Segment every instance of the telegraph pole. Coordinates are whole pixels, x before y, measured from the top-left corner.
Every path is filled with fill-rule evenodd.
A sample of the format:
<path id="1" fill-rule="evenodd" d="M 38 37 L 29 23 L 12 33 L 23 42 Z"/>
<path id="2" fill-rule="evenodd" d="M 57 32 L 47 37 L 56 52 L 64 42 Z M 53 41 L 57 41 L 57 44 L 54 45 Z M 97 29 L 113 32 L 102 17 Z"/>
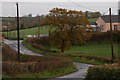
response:
<path id="1" fill-rule="evenodd" d="M 8 37 L 8 24 L 7 26 L 7 39 Z"/>
<path id="2" fill-rule="evenodd" d="M 51 42 L 50 44 L 51 40 L 51 31 L 49 29 L 49 50 L 51 46 Z"/>
<path id="3" fill-rule="evenodd" d="M 19 37 L 19 12 L 18 3 L 16 3 L 17 9 L 17 36 L 18 40 L 17 38 L 18 42 L 18 63 L 20 59 L 20 50 Z"/>
<path id="4" fill-rule="evenodd" d="M 120 0 L 118 3 L 118 24 L 120 21 Z M 118 31 L 118 49 L 120 49 L 120 35 Z M 118 50 L 118 64 L 120 67 L 120 50 Z M 117 26 L 120 28 L 120 25 Z"/>
<path id="5" fill-rule="evenodd" d="M 111 48 L 112 57 L 112 61 L 114 61 L 115 58 L 113 46 L 113 38 L 112 29 L 112 25 L 111 12 L 111 8 L 109 8 L 109 12 L 110 20 L 110 36 Z"/>

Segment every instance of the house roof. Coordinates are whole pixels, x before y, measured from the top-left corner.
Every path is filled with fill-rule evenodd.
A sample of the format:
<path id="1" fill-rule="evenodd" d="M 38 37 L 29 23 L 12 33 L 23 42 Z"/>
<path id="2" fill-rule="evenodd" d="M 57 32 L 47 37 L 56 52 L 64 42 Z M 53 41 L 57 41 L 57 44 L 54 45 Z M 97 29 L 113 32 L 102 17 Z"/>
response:
<path id="1" fill-rule="evenodd" d="M 120 22 L 120 16 L 116 15 L 112 15 L 111 17 L 112 21 L 112 23 L 116 23 Z M 103 15 L 105 16 L 101 16 L 101 17 L 106 23 L 110 23 L 110 16 L 108 15 Z"/>

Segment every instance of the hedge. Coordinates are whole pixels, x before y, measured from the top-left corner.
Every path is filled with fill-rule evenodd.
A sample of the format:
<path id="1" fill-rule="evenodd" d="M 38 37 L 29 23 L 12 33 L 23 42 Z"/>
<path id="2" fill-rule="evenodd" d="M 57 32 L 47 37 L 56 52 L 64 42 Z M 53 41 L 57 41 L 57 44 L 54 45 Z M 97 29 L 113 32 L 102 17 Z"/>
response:
<path id="1" fill-rule="evenodd" d="M 65 60 L 67 61 L 63 61 L 59 60 L 61 61 L 48 61 L 44 62 L 46 61 L 41 62 L 43 61 L 37 62 L 38 61 L 34 62 L 36 61 L 32 62 L 34 61 L 29 62 L 31 61 L 27 62 L 7 62 L 9 61 L 5 62 L 7 61 L 2 62 L 2 68 L 3 66 L 2 70 L 3 74 L 8 74 L 8 75 L 12 74 L 12 75 L 29 73 L 39 73 L 43 71 L 51 71 L 55 69 L 64 68 L 66 68 L 74 64 L 70 63 L 72 62 Z"/>
<path id="2" fill-rule="evenodd" d="M 76 55 L 68 53 L 58 53 L 55 55 L 62 56 L 75 57 L 79 57 L 84 59 L 93 60 L 106 63 L 112 63 L 111 58 L 107 57 L 100 56 L 88 55 Z"/>
<path id="3" fill-rule="evenodd" d="M 70 66 L 74 67 L 74 66 L 71 60 L 69 59 L 57 57 L 53 57 L 41 56 L 25 55 L 22 55 L 21 53 L 20 62 L 17 62 L 17 52 L 16 52 L 6 45 L 3 45 L 2 50 L 3 50 L 2 55 L 3 53 L 3 59 L 2 64 L 1 62 L 0 65 L 1 63 L 2 65 L 2 71 L 4 76 L 4 74 L 7 75 L 12 75 L 10 74 L 14 75 L 26 73 L 41 73 L 43 71 L 51 71 L 57 69 L 62 69 L 60 68 L 64 69 L 68 68 Z"/>
<path id="4" fill-rule="evenodd" d="M 105 42 L 110 42 L 110 32 L 97 32 L 93 33 L 90 41 L 102 42 L 107 41 Z M 116 42 L 120 42 L 120 34 L 119 36 L 120 32 L 120 31 L 116 32 L 113 32 L 113 42 L 118 43 Z"/>
<path id="5" fill-rule="evenodd" d="M 105 64 L 107 65 L 97 66 L 93 66 L 88 69 L 88 72 L 86 76 L 85 80 L 120 80 L 120 66 L 117 65 L 119 64 Z"/>

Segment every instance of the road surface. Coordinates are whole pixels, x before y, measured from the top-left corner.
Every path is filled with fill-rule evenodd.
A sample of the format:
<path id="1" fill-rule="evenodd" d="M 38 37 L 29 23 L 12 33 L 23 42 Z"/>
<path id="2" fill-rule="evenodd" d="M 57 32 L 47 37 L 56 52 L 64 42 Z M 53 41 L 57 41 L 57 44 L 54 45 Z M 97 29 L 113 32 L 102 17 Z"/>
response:
<path id="1" fill-rule="evenodd" d="M 70 74 L 59 77 L 58 77 L 55 79 L 49 79 L 52 80 L 60 80 L 57 78 L 62 78 L 66 80 L 66 78 L 74 78 L 73 79 L 74 80 L 76 78 L 81 79 L 79 78 L 83 79 L 84 78 L 87 71 L 90 66 L 94 66 L 93 65 L 81 63 L 75 62 L 73 62 L 74 66 L 75 64 L 78 70 L 77 72 L 74 72 Z M 22 39 L 20 42 L 20 53 L 22 54 L 35 55 L 40 56 L 44 56 L 41 54 L 39 54 L 31 51 L 25 47 L 26 46 L 22 44 Z M 3 42 L 8 45 L 13 49 L 17 51 L 17 41 L 15 40 L 8 40 L 4 39 Z M 71 79 L 70 79 L 70 80 L 71 80 Z"/>
<path id="2" fill-rule="evenodd" d="M 23 54 L 34 55 L 39 56 L 43 56 L 44 55 L 40 54 L 33 52 L 25 47 L 26 46 L 22 44 L 22 40 L 20 40 L 20 53 Z M 15 40 L 10 40 L 4 39 L 3 42 L 16 51 L 18 50 L 17 47 L 17 41 Z"/>
<path id="3" fill-rule="evenodd" d="M 92 66 L 93 66 L 93 65 L 81 63 L 75 62 L 73 62 L 74 66 L 75 64 L 76 66 L 78 70 L 78 71 L 71 74 L 70 74 L 63 76 L 57 78 L 83 78 L 81 79 L 85 78 L 85 74 L 86 74 L 89 67 Z"/>

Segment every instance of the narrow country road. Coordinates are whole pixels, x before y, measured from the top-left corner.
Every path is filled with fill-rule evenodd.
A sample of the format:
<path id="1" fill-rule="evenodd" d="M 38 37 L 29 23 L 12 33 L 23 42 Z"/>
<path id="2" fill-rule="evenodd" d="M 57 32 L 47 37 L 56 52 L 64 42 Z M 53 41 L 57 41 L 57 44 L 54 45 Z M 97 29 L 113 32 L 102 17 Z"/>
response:
<path id="1" fill-rule="evenodd" d="M 79 78 L 83 79 L 84 78 L 86 73 L 87 73 L 88 68 L 91 66 L 93 66 L 93 65 L 81 63 L 75 62 L 73 62 L 74 66 L 75 64 L 76 66 L 78 70 L 78 71 L 71 74 L 70 74 L 63 76 L 57 78 Z"/>
<path id="2" fill-rule="evenodd" d="M 73 79 L 74 80 L 74 78 L 79 78 L 80 80 L 80 78 L 83 79 L 84 78 L 87 71 L 90 66 L 94 66 L 93 65 L 81 63 L 75 62 L 73 62 L 74 66 L 75 64 L 78 70 L 77 72 L 74 72 L 70 74 L 59 77 L 58 77 L 55 79 L 53 80 L 58 80 L 58 78 L 73 78 Z M 25 47 L 26 46 L 22 44 L 22 39 L 20 42 L 20 50 L 21 54 L 35 55 L 40 56 L 44 56 L 41 54 L 39 54 L 31 51 Z M 2 41 L 13 49 L 17 51 L 17 41 L 15 40 L 9 40 L 5 39 Z M 50 78 L 50 80 L 51 80 L 51 79 Z"/>
<path id="3" fill-rule="evenodd" d="M 23 54 L 33 55 L 40 56 L 44 56 L 41 54 L 39 54 L 31 51 L 25 47 L 26 46 L 22 44 L 22 39 L 20 42 L 20 53 Z M 15 40 L 10 40 L 4 39 L 3 42 L 16 51 L 17 51 L 17 41 Z"/>

